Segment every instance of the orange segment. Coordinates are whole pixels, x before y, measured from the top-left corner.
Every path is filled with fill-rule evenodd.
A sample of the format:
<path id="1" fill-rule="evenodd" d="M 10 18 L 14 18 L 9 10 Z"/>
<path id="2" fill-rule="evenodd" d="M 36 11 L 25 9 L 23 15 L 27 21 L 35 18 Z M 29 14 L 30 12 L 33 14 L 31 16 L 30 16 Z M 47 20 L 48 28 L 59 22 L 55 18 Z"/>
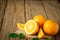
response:
<path id="1" fill-rule="evenodd" d="M 26 33 L 29 34 L 34 34 L 38 32 L 39 28 L 36 22 L 32 20 L 28 20 L 30 21 L 27 21 L 24 27 Z"/>
<path id="2" fill-rule="evenodd" d="M 46 38 L 46 36 L 43 31 L 41 27 L 38 33 L 38 37 L 41 38 Z"/>
<path id="3" fill-rule="evenodd" d="M 24 30 L 24 24 L 22 23 L 17 23 L 17 25 L 18 29 L 23 30 Z"/>

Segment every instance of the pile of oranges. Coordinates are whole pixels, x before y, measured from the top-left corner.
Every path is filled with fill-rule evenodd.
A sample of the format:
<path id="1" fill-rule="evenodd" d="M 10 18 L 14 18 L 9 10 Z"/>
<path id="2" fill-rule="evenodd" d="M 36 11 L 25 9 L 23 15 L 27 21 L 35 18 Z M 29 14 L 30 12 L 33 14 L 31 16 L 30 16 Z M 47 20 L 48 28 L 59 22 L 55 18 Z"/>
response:
<path id="1" fill-rule="evenodd" d="M 45 38 L 46 36 L 47 35 L 52 36 L 57 34 L 59 29 L 59 26 L 57 22 L 53 20 L 48 20 L 42 15 L 36 15 L 32 20 L 28 20 L 25 24 L 17 23 L 17 27 L 21 30 L 25 31 L 28 35 L 33 35 L 37 34 L 38 38 Z"/>

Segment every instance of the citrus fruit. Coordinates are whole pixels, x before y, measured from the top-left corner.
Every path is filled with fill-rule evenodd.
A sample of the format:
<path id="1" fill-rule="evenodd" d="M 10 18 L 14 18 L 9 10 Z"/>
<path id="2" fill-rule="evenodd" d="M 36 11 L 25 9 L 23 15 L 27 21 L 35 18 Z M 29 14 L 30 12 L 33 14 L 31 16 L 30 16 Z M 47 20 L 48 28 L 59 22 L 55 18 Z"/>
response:
<path id="1" fill-rule="evenodd" d="M 43 27 L 43 25 L 46 20 L 46 18 L 42 15 L 38 15 L 34 17 L 33 20 L 37 22 L 37 24 L 41 27 Z"/>
<path id="2" fill-rule="evenodd" d="M 22 23 L 17 23 L 17 27 L 21 30 L 24 30 L 24 24 Z"/>
<path id="3" fill-rule="evenodd" d="M 46 38 L 46 36 L 43 31 L 41 27 L 38 33 L 38 38 Z"/>
<path id="4" fill-rule="evenodd" d="M 24 28 L 24 29 L 26 33 L 31 35 L 37 33 L 39 29 L 38 25 L 37 24 L 34 20 L 28 20 L 25 25 Z"/>
<path id="5" fill-rule="evenodd" d="M 56 21 L 50 20 L 48 20 L 44 23 L 43 28 L 44 32 L 49 35 L 53 35 L 57 34 L 58 30 L 59 30 L 59 26 Z"/>

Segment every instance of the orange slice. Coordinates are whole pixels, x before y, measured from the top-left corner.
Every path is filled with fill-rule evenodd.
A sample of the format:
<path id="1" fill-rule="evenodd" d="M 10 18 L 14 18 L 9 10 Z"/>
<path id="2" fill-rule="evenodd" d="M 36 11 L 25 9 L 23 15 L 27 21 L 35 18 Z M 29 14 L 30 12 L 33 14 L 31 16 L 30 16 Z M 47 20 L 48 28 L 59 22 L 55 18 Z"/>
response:
<path id="1" fill-rule="evenodd" d="M 43 31 L 41 27 L 38 33 L 38 38 L 46 38 L 46 36 Z"/>
<path id="2" fill-rule="evenodd" d="M 23 30 L 24 30 L 24 24 L 22 23 L 17 23 L 17 25 L 18 29 Z"/>
<path id="3" fill-rule="evenodd" d="M 25 32 L 28 34 L 34 34 L 38 32 L 39 28 L 37 24 L 34 20 L 31 20 L 27 21 L 24 27 Z"/>

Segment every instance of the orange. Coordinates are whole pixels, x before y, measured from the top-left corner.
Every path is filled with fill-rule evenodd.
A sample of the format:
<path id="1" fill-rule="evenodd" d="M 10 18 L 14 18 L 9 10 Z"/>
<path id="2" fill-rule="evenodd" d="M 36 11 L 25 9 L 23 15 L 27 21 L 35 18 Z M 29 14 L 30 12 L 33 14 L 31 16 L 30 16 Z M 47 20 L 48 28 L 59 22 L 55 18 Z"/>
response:
<path id="1" fill-rule="evenodd" d="M 38 15 L 34 17 L 33 20 L 37 22 L 37 24 L 41 27 L 43 27 L 43 25 L 46 20 L 46 18 L 42 15 Z"/>
<path id="2" fill-rule="evenodd" d="M 24 24 L 22 23 L 17 23 L 17 25 L 18 29 L 23 30 L 24 30 Z"/>
<path id="3" fill-rule="evenodd" d="M 31 35 L 37 33 L 39 29 L 39 28 L 37 24 L 34 20 L 30 20 L 28 21 L 27 21 L 24 27 L 24 29 L 26 33 Z"/>
<path id="4" fill-rule="evenodd" d="M 38 33 L 38 38 L 46 38 L 46 36 L 43 31 L 41 27 Z"/>
<path id="5" fill-rule="evenodd" d="M 44 24 L 43 29 L 45 33 L 49 35 L 53 35 L 57 34 L 58 30 L 59 30 L 59 26 L 56 21 L 51 20 L 47 20 Z"/>

